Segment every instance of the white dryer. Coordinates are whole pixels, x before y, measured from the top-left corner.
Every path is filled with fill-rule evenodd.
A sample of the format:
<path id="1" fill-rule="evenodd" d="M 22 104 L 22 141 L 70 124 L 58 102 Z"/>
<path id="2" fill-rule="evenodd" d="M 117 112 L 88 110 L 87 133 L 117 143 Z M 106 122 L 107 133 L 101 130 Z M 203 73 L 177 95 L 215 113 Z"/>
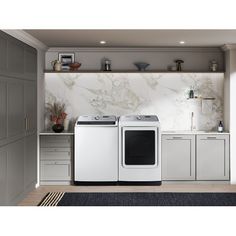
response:
<path id="1" fill-rule="evenodd" d="M 74 172 L 74 180 L 75 184 L 87 184 L 91 181 L 91 184 L 100 182 L 103 184 L 106 182 L 118 182 L 118 122 L 116 116 L 80 116 L 77 121 L 75 125 L 75 141 L 74 145 L 75 149 Z"/>
<path id="2" fill-rule="evenodd" d="M 134 115 L 130 116 L 121 116 L 119 120 L 119 183 L 129 183 L 154 184 L 161 185 L 161 141 L 160 124 L 157 116 L 153 115 L 139 115 L 135 116 Z"/>

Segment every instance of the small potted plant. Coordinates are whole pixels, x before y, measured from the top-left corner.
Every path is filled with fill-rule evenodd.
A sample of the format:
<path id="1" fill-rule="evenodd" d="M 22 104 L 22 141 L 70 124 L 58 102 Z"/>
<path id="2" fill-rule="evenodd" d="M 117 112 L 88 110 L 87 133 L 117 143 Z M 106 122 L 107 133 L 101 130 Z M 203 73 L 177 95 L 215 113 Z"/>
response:
<path id="1" fill-rule="evenodd" d="M 65 104 L 63 103 L 57 102 L 52 103 L 54 104 L 47 103 L 47 109 L 49 113 L 50 111 L 50 119 L 53 125 L 52 124 L 52 129 L 54 132 L 59 133 L 63 131 L 64 129 L 63 123 L 66 118 L 67 114 L 65 111 Z"/>

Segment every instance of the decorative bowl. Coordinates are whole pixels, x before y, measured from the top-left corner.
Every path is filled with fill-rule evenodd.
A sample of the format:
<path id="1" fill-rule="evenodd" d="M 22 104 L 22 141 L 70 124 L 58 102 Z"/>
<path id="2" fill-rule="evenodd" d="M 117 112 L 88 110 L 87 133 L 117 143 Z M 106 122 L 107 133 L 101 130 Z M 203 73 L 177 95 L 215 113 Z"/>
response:
<path id="1" fill-rule="evenodd" d="M 52 130 L 56 133 L 60 133 L 64 130 L 64 126 L 61 124 L 55 124 L 52 126 Z"/>
<path id="2" fill-rule="evenodd" d="M 80 67 L 82 64 L 80 63 L 74 62 L 76 63 L 73 63 L 69 64 L 70 68 L 70 70 L 75 71 L 77 71 Z"/>
<path id="3" fill-rule="evenodd" d="M 139 71 L 145 71 L 145 69 L 151 64 L 141 62 L 139 63 L 135 63 L 133 64 L 137 67 Z"/>

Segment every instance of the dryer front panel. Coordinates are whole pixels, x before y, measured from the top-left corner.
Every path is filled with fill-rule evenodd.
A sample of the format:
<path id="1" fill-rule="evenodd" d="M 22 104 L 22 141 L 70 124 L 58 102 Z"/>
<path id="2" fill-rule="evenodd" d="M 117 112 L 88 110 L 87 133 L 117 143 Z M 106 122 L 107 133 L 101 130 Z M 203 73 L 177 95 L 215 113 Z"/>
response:
<path id="1" fill-rule="evenodd" d="M 123 158 L 122 159 L 123 166 L 127 168 L 152 168 L 158 166 L 157 150 L 158 140 L 157 131 L 157 127 L 123 127 L 122 136 L 123 136 L 122 149 Z"/>

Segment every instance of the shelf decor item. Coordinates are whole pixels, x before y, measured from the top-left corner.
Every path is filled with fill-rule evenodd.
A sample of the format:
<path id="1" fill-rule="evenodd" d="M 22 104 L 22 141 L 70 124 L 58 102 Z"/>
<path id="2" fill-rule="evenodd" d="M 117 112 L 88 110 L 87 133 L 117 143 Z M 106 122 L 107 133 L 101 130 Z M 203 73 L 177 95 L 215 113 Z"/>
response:
<path id="1" fill-rule="evenodd" d="M 142 62 L 137 62 L 139 63 L 134 63 L 134 64 L 138 69 L 140 71 L 145 71 L 146 69 L 150 64 Z"/>
<path id="2" fill-rule="evenodd" d="M 218 64 L 216 60 L 212 60 L 211 62 L 210 60 L 210 71 L 212 72 L 216 72 L 218 69 Z"/>
<path id="3" fill-rule="evenodd" d="M 62 67 L 62 65 L 60 61 L 59 60 L 55 60 L 51 62 L 51 64 L 53 68 L 54 71 L 61 71 Z"/>
<path id="4" fill-rule="evenodd" d="M 176 64 L 177 71 L 182 71 L 182 63 L 183 63 L 185 62 L 181 59 L 177 59 L 174 61 Z"/>
<path id="5" fill-rule="evenodd" d="M 69 64 L 70 70 L 73 71 L 78 71 L 78 70 L 82 64 L 77 62 L 76 62 Z"/>
<path id="6" fill-rule="evenodd" d="M 75 54 L 73 53 L 59 53 L 58 55 L 58 59 L 62 64 L 62 70 L 69 70 L 70 68 L 70 64 L 74 63 L 75 61 Z"/>
<path id="7" fill-rule="evenodd" d="M 64 126 L 63 126 L 65 118 L 66 120 L 67 114 L 65 111 L 65 105 L 64 103 L 56 102 L 52 104 L 48 103 L 46 108 L 47 110 L 50 114 L 50 119 L 53 125 L 52 126 L 52 130 L 57 133 L 59 133 L 63 131 L 64 130 Z"/>

